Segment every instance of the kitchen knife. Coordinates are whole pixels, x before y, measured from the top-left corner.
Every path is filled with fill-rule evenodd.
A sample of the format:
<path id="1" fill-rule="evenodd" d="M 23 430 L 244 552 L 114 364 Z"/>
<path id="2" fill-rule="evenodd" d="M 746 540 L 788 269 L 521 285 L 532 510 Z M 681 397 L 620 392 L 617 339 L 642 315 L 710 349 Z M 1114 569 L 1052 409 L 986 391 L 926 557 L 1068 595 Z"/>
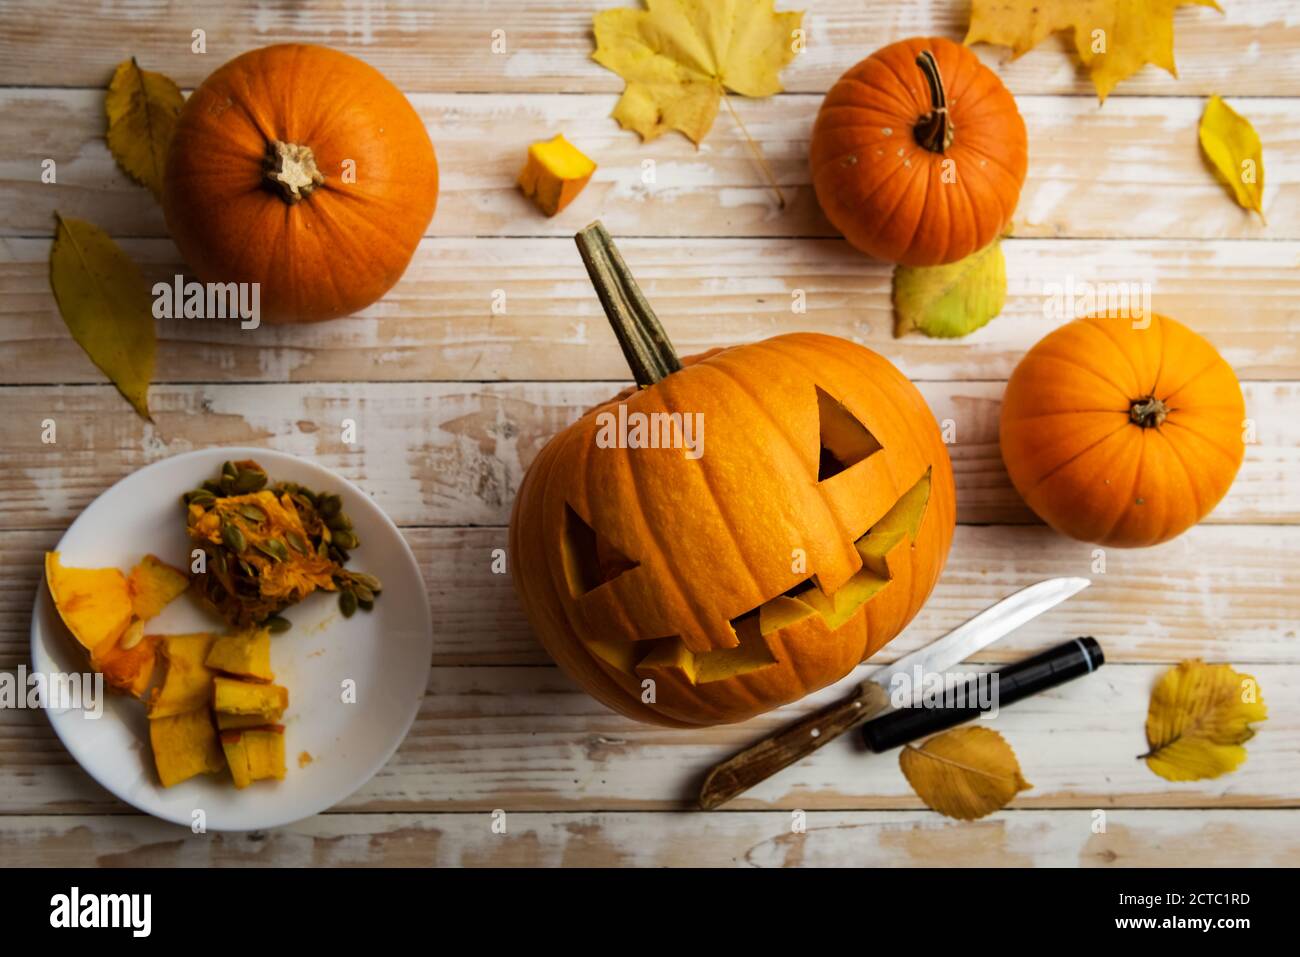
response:
<path id="1" fill-rule="evenodd" d="M 811 753 L 851 728 L 889 706 L 889 688 L 895 675 L 909 673 L 919 666 L 923 673 L 942 672 L 1089 586 L 1090 579 L 1069 577 L 1044 580 L 1012 594 L 935 641 L 872 673 L 851 697 L 821 709 L 713 767 L 706 777 L 697 800 L 702 810 L 714 809 Z"/>
<path id="2" fill-rule="evenodd" d="M 1104 663 L 1104 654 L 1098 642 L 1092 637 L 1079 637 L 1019 662 L 997 668 L 996 707 L 1000 709 L 1024 698 L 1094 671 Z M 971 677 L 960 689 L 955 689 L 951 699 L 968 704 L 958 707 L 918 707 L 900 708 L 869 720 L 862 727 L 863 740 L 871 751 L 880 753 L 963 723 L 981 715 L 984 709 L 979 706 L 980 683 L 987 675 Z"/>

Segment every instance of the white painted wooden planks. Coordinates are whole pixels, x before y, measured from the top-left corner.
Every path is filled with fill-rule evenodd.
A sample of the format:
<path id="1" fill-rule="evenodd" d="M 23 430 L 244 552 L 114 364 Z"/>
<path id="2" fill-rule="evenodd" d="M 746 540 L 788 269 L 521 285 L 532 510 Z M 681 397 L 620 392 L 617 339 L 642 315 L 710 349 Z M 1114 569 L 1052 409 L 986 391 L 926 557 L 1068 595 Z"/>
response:
<path id="1" fill-rule="evenodd" d="M 0 85 L 100 85 L 123 57 L 134 53 L 145 67 L 165 72 L 192 86 L 223 61 L 250 48 L 276 42 L 321 42 L 360 56 L 383 71 L 404 91 L 619 91 L 621 80 L 591 62 L 591 14 L 606 7 L 636 5 L 636 0 L 392 0 L 379 4 L 340 0 L 286 5 L 244 0 L 215 5 L 198 0 L 114 0 L 78 8 L 74 30 L 39 0 L 6 0 L 4 33 L 0 40 Z M 1152 66 L 1121 84 L 1112 96 L 1158 93 L 1177 96 L 1210 94 L 1287 96 L 1300 94 L 1300 27 L 1292 0 L 1241 0 L 1224 4 L 1223 14 L 1200 7 L 1180 10 L 1174 17 L 1178 79 Z M 970 19 L 966 0 L 909 0 L 781 0 L 779 9 L 804 9 L 809 48 L 781 75 L 786 89 L 821 92 L 850 65 L 886 43 L 921 33 L 961 40 Z M 1016 93 L 1051 93 L 1095 98 L 1095 91 L 1065 41 L 1053 38 L 1014 63 L 1007 48 L 981 45 L 975 48 Z M 190 53 L 192 29 L 206 30 L 207 55 Z M 492 53 L 493 30 L 505 30 L 506 52 Z"/>
<path id="2" fill-rule="evenodd" d="M 1300 241 L 1010 240 L 1004 243 L 1010 282 L 1007 304 L 999 318 L 967 339 L 893 338 L 889 266 L 862 257 L 840 240 L 790 240 L 766 238 L 694 239 L 686 256 L 681 239 L 621 239 L 619 245 L 682 355 L 792 331 L 819 331 L 851 338 L 885 354 L 911 377 L 923 379 L 1005 379 L 1029 347 L 1059 324 L 1049 292 L 1066 284 L 1139 283 L 1151 289 L 1151 306 L 1188 324 L 1217 345 L 1242 379 L 1300 379 Z M 241 330 L 235 321 L 160 320 L 156 382 L 564 379 L 627 380 L 628 368 L 597 302 L 571 239 L 441 238 L 423 241 L 404 277 L 388 295 L 356 317 L 326 323 Z M 67 333 L 48 288 L 48 239 L 0 239 L 0 347 L 9 359 L 0 372 L 4 384 L 63 382 L 100 383 L 104 378 Z M 182 267 L 169 240 L 123 240 L 122 245 L 154 281 L 171 279 Z M 494 291 L 505 294 L 505 314 L 491 311 Z M 795 292 L 802 292 L 805 314 L 791 311 Z"/>
<path id="3" fill-rule="evenodd" d="M 646 144 L 609 118 L 613 95 L 418 94 L 412 97 L 438 150 L 441 193 L 429 233 L 438 236 L 568 236 L 599 215 L 615 236 L 836 236 L 818 208 L 808 178 L 808 141 L 821 97 L 803 93 L 740 103 L 737 107 L 782 186 L 789 206 L 781 212 L 737 125 L 723 112 L 700 150 L 675 133 Z M 1205 100 L 1187 97 L 1114 97 L 1103 106 L 1086 97 L 1021 97 L 1018 101 L 1029 131 L 1031 162 L 1011 231 L 1021 237 L 1300 239 L 1300 138 L 1291 101 L 1276 98 L 1232 99 L 1231 103 L 1254 123 L 1264 143 L 1266 225 L 1236 205 L 1202 158 L 1195 131 Z M 0 127 L 32 131 L 11 140 L 0 162 L 0 235 L 52 235 L 54 211 L 91 220 L 115 237 L 166 235 L 161 212 L 151 195 L 118 172 L 104 144 L 103 89 L 0 89 Z M 556 218 L 545 218 L 514 185 L 529 143 L 562 131 L 601 166 L 580 198 Z M 50 157 L 58 163 L 58 185 L 41 185 L 41 162 Z M 647 161 L 653 161 L 653 184 L 644 181 Z"/>
<path id="4" fill-rule="evenodd" d="M 1289 866 L 1300 853 L 1300 810 L 1151 810 L 1111 808 L 1106 810 L 1105 833 L 1095 832 L 1093 811 L 1006 810 L 975 823 L 957 823 L 924 811 L 813 811 L 806 814 L 806 831 L 794 833 L 789 812 L 716 812 L 706 818 L 681 813 L 600 811 L 557 813 L 508 813 L 506 834 L 494 833 L 488 813 L 326 814 L 269 832 L 199 835 L 141 816 L 34 815 L 11 819 L 0 831 L 0 858 L 11 866 L 134 867 L 171 866 L 512 866 L 519 867 L 604 866 L 758 866 L 1023 866 L 1086 867 Z"/>
<path id="5" fill-rule="evenodd" d="M 1074 636 L 1096 635 L 1111 662 L 1174 662 L 1191 656 L 1240 665 L 1295 661 L 1300 615 L 1300 526 L 1261 526 L 1245 532 L 1241 526 L 1200 525 L 1171 542 L 1146 550 L 1109 549 L 1100 563 L 1092 545 L 1068 541 L 1044 526 L 958 526 L 945 572 L 927 604 L 909 628 L 872 659 L 873 664 L 889 662 L 937 638 L 985 608 L 994 599 L 1043 578 L 1065 575 L 1092 577 L 1094 586 L 981 653 L 980 661 L 1012 661 Z M 492 549 L 506 547 L 506 529 L 496 528 L 407 528 L 404 533 L 420 563 L 429 592 L 435 631 L 434 665 L 550 665 L 550 661 L 531 634 L 507 576 L 490 573 Z M 28 660 L 30 609 L 41 569 L 42 553 L 56 545 L 61 529 L 5 532 L 0 550 L 0 668 L 11 669 Z M 1151 615 L 1153 600 L 1159 602 L 1161 615 Z"/>
<path id="6" fill-rule="evenodd" d="M 795 718 L 846 693 L 868 670 L 783 709 L 736 726 L 684 731 L 639 724 L 612 713 L 551 667 L 468 667 L 432 668 L 427 694 L 415 724 L 396 756 L 367 785 L 336 808 L 341 811 L 552 810 L 665 810 L 690 808 L 707 768 Z M 987 724 L 1007 737 L 1033 789 L 1019 794 L 1013 806 L 1050 808 L 1167 807 L 1300 807 L 1300 752 L 1293 746 L 1300 729 L 1300 664 L 1257 664 L 1244 669 L 1257 678 L 1270 715 L 1247 746 L 1249 757 L 1235 772 L 1217 779 L 1174 784 L 1156 776 L 1136 756 L 1146 751 L 1144 728 L 1150 691 L 1169 665 L 1114 665 L 1008 707 Z M 870 756 L 850 733 L 734 801 L 734 808 L 870 809 L 922 807 L 898 768 L 897 752 Z M 75 766 L 40 712 L 9 710 L 0 712 L 0 814 L 116 812 L 123 807 Z M 285 724 L 291 753 L 294 715 Z M 707 829 L 709 817 L 698 817 L 694 826 Z M 313 765 L 289 773 L 310 776 Z"/>
<path id="7" fill-rule="evenodd" d="M 311 458 L 358 482 L 399 525 L 506 525 L 514 492 L 532 458 L 548 438 L 616 390 L 608 383 L 416 383 L 157 385 L 149 393 L 153 424 L 132 415 L 114 389 L 106 386 L 11 386 L 2 391 L 7 415 L 0 419 L 0 446 L 8 451 L 0 469 L 0 529 L 66 526 L 103 489 L 142 464 L 189 449 L 214 445 L 264 445 Z M 951 421 L 956 441 L 950 446 L 958 492 L 958 520 L 965 523 L 1023 523 L 1036 521 L 1007 479 L 996 438 L 1002 382 L 919 382 L 919 387 L 939 421 Z M 1300 486 L 1291 479 L 1300 463 L 1300 418 L 1293 414 L 1300 383 L 1246 383 L 1246 408 L 1257 432 L 1233 488 L 1206 521 L 1213 523 L 1293 523 L 1300 514 Z M 59 429 L 56 445 L 42 444 L 39 424 L 52 416 Z M 344 446 L 340 430 L 344 417 L 356 422 L 357 444 Z"/>

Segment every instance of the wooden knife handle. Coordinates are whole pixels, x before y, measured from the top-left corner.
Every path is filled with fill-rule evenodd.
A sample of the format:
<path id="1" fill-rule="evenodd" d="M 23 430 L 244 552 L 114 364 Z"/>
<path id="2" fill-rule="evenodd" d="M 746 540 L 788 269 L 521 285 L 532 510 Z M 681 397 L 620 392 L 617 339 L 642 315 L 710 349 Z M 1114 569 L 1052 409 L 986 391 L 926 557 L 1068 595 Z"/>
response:
<path id="1" fill-rule="evenodd" d="M 702 810 L 713 810 L 781 770 L 810 754 L 860 722 L 885 709 L 889 703 L 888 691 L 874 682 L 863 682 L 852 697 L 833 704 L 809 715 L 713 767 L 701 787 L 698 804 Z"/>

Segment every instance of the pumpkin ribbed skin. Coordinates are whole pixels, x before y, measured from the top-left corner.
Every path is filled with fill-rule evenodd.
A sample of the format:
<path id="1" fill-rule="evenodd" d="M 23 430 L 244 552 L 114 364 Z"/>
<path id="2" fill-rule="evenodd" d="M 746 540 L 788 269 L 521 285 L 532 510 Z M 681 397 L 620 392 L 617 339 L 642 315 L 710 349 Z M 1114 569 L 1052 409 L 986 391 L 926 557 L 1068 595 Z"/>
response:
<path id="1" fill-rule="evenodd" d="M 1135 328 L 1133 319 L 1089 317 L 1072 321 L 1044 338 L 1021 361 L 1009 381 L 1001 409 L 1000 442 L 1009 477 L 1028 505 L 1049 525 L 1079 540 L 1120 547 L 1149 546 L 1175 537 L 1205 517 L 1229 489 L 1243 459 L 1244 400 L 1235 373 L 1208 341 L 1173 319 L 1153 313 L 1147 328 Z"/>
<path id="2" fill-rule="evenodd" d="M 518 593 L 540 642 L 563 669 L 602 703 L 635 719 L 681 727 L 739 721 L 800 698 L 839 679 L 899 633 L 923 605 L 943 568 L 955 525 L 955 497 L 951 466 L 936 423 L 921 394 L 886 359 L 856 344 L 824 335 L 796 334 L 706 354 L 650 387 L 624 394 L 589 412 L 546 444 L 530 468 L 516 499 L 510 533 L 511 568 Z M 834 631 L 818 613 L 763 636 L 773 660 L 752 670 L 715 680 L 691 681 L 681 670 L 637 666 L 655 642 L 676 635 L 696 656 L 735 647 L 738 639 L 729 622 L 812 577 L 832 595 L 864 566 L 853 544 L 928 472 L 930 492 L 914 540 L 905 539 L 888 554 L 889 581 Z M 620 401 L 633 412 L 702 412 L 705 421 L 703 456 L 691 461 L 678 449 L 597 447 L 597 413 L 616 410 Z M 570 508 L 637 566 L 577 596 L 565 574 L 565 520 Z M 818 387 L 833 397 L 880 441 L 879 451 L 818 482 L 819 434 Z M 807 564 L 793 571 L 793 550 L 803 548 Z M 655 681 L 655 701 L 642 700 L 648 676 Z"/>
<path id="3" fill-rule="evenodd" d="M 997 77 L 966 47 L 941 38 L 913 38 L 888 45 L 848 70 L 827 93 L 813 128 L 810 159 L 814 188 L 824 214 L 853 246 L 872 257 L 909 266 L 928 266 L 956 262 L 987 245 L 1008 229 L 1028 167 L 1027 132 L 1013 97 Z M 939 153 L 921 146 L 913 130 L 932 109 L 932 94 L 917 59 L 926 49 L 934 55 L 943 83 L 953 130 L 952 143 Z"/>
<path id="4" fill-rule="evenodd" d="M 439 189 L 435 152 L 421 120 L 405 97 L 378 71 L 354 57 L 320 46 L 285 44 L 250 51 L 218 68 L 189 98 L 181 114 L 169 152 L 163 199 L 168 228 L 190 269 L 203 282 L 259 282 L 262 316 L 271 322 L 314 321 L 347 315 L 379 299 L 402 275 L 433 214 Z M 267 182 L 265 164 L 275 141 L 308 148 L 324 180 L 301 199 L 291 203 Z"/>

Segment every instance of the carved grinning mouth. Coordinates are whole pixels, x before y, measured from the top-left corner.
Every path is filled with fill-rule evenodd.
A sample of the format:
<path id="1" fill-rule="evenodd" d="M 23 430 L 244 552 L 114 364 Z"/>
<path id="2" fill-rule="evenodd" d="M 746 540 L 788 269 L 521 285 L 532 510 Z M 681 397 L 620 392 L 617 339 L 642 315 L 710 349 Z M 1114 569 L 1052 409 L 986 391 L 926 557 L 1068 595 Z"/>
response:
<path id="1" fill-rule="evenodd" d="M 652 647 L 633 667 L 638 671 L 679 668 L 694 685 L 721 680 L 777 663 L 764 637 L 817 614 L 831 631 L 847 623 L 859 609 L 892 582 L 886 557 L 901 541 L 915 541 L 930 495 L 930 473 L 929 469 L 870 530 L 853 543 L 862 559 L 862 568 L 835 592 L 827 594 L 813 577 L 730 621 L 739 641 L 735 647 L 694 654 L 677 635 L 636 643 Z"/>
<path id="2" fill-rule="evenodd" d="M 891 582 L 887 556 L 903 541 L 915 541 L 930 497 L 931 473 L 929 469 L 895 501 L 887 513 L 853 543 L 862 560 L 862 568 L 833 593 L 827 593 L 814 576 L 729 621 L 738 643 L 730 648 L 695 653 L 676 635 L 629 642 L 587 638 L 586 648 L 610 665 L 628 674 L 677 671 L 695 685 L 722 680 L 776 664 L 766 636 L 817 614 L 831 631 L 839 628 Z M 578 598 L 640 565 L 602 536 L 566 502 L 563 559 L 565 577 L 572 597 Z M 874 435 L 836 399 L 816 386 L 820 431 L 817 482 L 822 483 L 884 449 Z"/>

